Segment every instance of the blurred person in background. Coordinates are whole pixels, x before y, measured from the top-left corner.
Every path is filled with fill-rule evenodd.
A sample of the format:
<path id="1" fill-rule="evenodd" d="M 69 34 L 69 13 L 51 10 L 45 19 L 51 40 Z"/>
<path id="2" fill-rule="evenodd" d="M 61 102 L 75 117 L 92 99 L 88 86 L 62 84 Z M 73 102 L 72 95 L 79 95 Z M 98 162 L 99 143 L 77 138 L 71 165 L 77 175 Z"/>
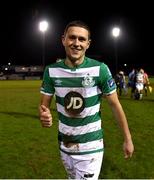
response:
<path id="1" fill-rule="evenodd" d="M 143 95 L 144 83 L 144 75 L 143 71 L 139 70 L 136 75 L 136 79 L 135 88 L 136 86 L 135 91 L 135 99 L 142 99 Z"/>
<path id="2" fill-rule="evenodd" d="M 136 76 L 138 72 L 137 69 L 133 68 L 131 72 L 129 73 L 128 78 L 128 88 L 131 88 L 131 98 L 135 98 L 134 97 L 136 86 Z"/>
<path id="3" fill-rule="evenodd" d="M 141 68 L 140 71 L 143 75 L 143 80 L 144 88 L 145 96 L 147 96 L 148 88 L 149 84 L 150 86 L 150 82 L 148 76 L 148 74 L 144 71 L 145 70 Z"/>
<path id="4" fill-rule="evenodd" d="M 121 96 L 123 91 L 124 91 L 125 96 L 127 94 L 126 79 L 123 71 L 119 71 L 116 75 L 115 77 L 115 81 L 117 86 L 117 92 L 119 96 Z"/>

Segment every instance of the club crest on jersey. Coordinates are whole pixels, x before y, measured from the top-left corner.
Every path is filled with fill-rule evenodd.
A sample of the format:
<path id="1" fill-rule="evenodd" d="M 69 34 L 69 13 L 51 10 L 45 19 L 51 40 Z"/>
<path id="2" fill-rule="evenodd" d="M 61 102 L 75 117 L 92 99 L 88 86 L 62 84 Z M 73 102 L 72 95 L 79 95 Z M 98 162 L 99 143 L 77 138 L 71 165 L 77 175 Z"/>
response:
<path id="1" fill-rule="evenodd" d="M 88 74 L 87 74 L 82 81 L 82 85 L 85 87 L 93 87 L 94 83 L 95 85 L 95 80 L 92 78 L 94 77 L 92 77 Z"/>
<path id="2" fill-rule="evenodd" d="M 64 98 L 64 104 L 65 110 L 68 114 L 73 115 L 73 116 L 78 115 L 82 112 L 85 107 L 85 104 L 84 99 L 80 93 L 74 91 L 70 91 L 69 94 L 68 92 Z"/>

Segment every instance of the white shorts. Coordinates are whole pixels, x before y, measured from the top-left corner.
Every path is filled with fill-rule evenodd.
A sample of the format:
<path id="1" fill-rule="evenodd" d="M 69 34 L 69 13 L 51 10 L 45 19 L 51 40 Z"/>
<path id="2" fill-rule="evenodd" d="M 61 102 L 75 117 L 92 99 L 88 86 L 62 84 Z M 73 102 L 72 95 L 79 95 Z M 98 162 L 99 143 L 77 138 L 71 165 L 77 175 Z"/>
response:
<path id="1" fill-rule="evenodd" d="M 93 180 L 97 180 L 99 176 L 102 164 L 103 156 L 104 152 L 99 152 L 90 154 L 80 155 L 69 155 L 63 152 L 61 152 L 61 158 L 65 168 L 66 172 L 67 172 L 70 179 L 80 179 L 87 180 L 85 179 Z"/>
<path id="2" fill-rule="evenodd" d="M 144 86 L 143 83 L 136 83 L 136 87 L 139 91 L 143 90 Z"/>

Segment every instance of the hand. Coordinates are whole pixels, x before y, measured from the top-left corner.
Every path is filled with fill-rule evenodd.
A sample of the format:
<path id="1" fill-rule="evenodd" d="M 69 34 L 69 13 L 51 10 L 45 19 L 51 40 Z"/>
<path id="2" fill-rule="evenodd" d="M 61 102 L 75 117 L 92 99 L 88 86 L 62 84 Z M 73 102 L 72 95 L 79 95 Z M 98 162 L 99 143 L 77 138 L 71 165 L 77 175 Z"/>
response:
<path id="1" fill-rule="evenodd" d="M 39 111 L 41 123 L 43 127 L 51 127 L 52 125 L 52 116 L 50 111 L 46 106 L 42 105 L 39 107 Z"/>
<path id="2" fill-rule="evenodd" d="M 132 140 L 130 139 L 131 140 L 124 141 L 123 148 L 124 152 L 124 156 L 126 159 L 131 158 L 134 151 L 134 146 Z"/>

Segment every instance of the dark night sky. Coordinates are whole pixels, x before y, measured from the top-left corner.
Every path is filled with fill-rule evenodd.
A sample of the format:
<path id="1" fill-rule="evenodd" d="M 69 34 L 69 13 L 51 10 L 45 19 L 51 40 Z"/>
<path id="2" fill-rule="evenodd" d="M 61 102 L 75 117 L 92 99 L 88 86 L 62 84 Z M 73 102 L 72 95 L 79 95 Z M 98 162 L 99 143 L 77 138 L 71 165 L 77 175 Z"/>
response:
<path id="1" fill-rule="evenodd" d="M 79 19 L 86 22 L 90 26 L 92 33 L 92 43 L 90 48 L 86 54 L 92 57 L 96 57 L 106 63 L 110 66 L 114 66 L 115 61 L 114 50 L 114 41 L 110 34 L 111 28 L 115 24 L 120 26 L 122 33 L 117 42 L 118 61 L 119 67 L 126 63 L 130 66 L 141 66 L 151 73 L 152 73 L 154 66 L 152 55 L 153 39 L 152 41 L 153 27 L 153 5 L 149 4 L 146 2 L 119 2 L 111 2 L 91 1 L 88 3 L 81 1 L 72 1 L 72 3 L 66 3 L 65 1 L 54 3 L 54 1 L 41 0 L 43 1 L 37 1 L 26 2 L 22 1 L 16 3 L 14 1 L 1 5 L 1 57 L 0 64 L 2 65 L 11 62 L 12 64 L 25 65 L 37 64 L 40 65 L 42 61 L 42 36 L 38 29 L 38 23 L 42 18 L 46 18 L 50 24 L 46 37 L 45 54 L 46 64 L 53 62 L 56 58 L 64 56 L 64 50 L 61 44 L 61 37 L 64 28 L 67 23 L 73 20 L 77 20 Z"/>

